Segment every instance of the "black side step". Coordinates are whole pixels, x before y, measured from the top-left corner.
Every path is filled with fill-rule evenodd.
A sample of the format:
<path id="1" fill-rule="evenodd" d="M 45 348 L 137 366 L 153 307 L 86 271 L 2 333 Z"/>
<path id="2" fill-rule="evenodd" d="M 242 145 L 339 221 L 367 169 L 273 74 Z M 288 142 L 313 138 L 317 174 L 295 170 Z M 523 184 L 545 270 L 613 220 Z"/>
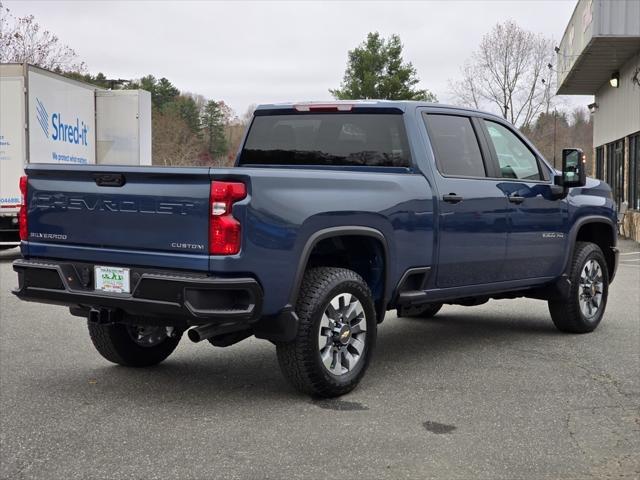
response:
<path id="1" fill-rule="evenodd" d="M 408 305 L 420 303 L 427 303 L 428 295 L 426 291 L 419 290 L 403 291 L 398 296 L 398 304 L 403 305 Z"/>

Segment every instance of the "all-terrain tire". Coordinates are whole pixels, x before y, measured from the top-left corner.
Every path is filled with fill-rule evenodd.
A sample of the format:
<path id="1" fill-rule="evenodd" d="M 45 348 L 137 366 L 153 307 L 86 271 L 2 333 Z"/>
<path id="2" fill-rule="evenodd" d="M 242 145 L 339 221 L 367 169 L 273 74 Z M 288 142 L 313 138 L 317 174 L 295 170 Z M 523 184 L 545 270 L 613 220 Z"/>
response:
<path id="1" fill-rule="evenodd" d="M 299 323 L 297 335 L 293 341 L 276 343 L 277 355 L 280 367 L 286 379 L 301 392 L 320 397 L 336 397 L 347 393 L 356 387 L 365 373 L 375 346 L 377 323 L 374 303 L 371 292 L 365 281 L 355 272 L 343 268 L 322 267 L 310 269 L 306 272 L 302 283 L 296 307 Z M 349 293 L 359 301 L 365 316 L 366 332 L 362 356 L 355 364 L 352 370 L 340 375 L 333 375 L 322 362 L 320 351 L 319 336 L 322 318 L 331 300 L 343 293 Z"/>
<path id="2" fill-rule="evenodd" d="M 561 331 L 571 333 L 585 333 L 592 332 L 599 324 L 604 314 L 608 297 L 609 279 L 606 260 L 599 246 L 589 242 L 576 242 L 569 273 L 569 279 L 571 283 L 568 297 L 560 300 L 549 300 L 548 306 L 554 324 Z M 599 306 L 592 316 L 585 315 L 581 309 L 580 302 L 580 297 L 583 291 L 581 283 L 581 275 L 590 261 L 595 261 L 599 266 L 601 274 L 602 291 Z"/>
<path id="3" fill-rule="evenodd" d="M 130 332 L 130 326 L 123 324 L 99 324 L 95 322 L 88 321 L 88 326 L 90 337 L 95 348 L 106 360 L 121 365 L 131 367 L 146 367 L 158 364 L 167 358 L 175 349 L 179 343 L 181 336 L 180 332 L 172 337 L 167 337 L 158 344 L 153 346 L 142 346 L 135 342 Z"/>

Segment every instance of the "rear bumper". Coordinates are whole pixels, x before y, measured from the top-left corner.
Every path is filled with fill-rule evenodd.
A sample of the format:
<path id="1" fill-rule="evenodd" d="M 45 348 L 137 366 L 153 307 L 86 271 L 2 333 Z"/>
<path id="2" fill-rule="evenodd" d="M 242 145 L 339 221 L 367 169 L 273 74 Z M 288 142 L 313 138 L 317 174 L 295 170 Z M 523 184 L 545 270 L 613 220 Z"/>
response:
<path id="1" fill-rule="evenodd" d="M 149 318 L 168 324 L 182 324 L 186 326 L 219 323 L 251 324 L 260 319 L 264 293 L 254 278 L 225 278 L 208 276 L 204 274 L 132 267 L 130 271 L 131 294 L 108 293 L 94 290 L 93 264 L 18 259 L 12 264 L 18 275 L 18 287 L 12 292 L 22 300 L 68 306 L 75 315 L 88 315 L 91 310 L 106 310 L 117 315 Z"/>

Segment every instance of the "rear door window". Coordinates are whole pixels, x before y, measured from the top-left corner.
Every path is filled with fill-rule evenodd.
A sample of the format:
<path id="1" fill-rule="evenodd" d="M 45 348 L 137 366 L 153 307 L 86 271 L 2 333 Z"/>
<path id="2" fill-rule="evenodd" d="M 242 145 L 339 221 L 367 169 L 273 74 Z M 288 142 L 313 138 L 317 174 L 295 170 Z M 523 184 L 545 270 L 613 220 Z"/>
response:
<path id="1" fill-rule="evenodd" d="M 319 114 L 293 114 L 256 116 L 253 121 L 240 157 L 239 165 L 328 165 L 394 167 L 410 167 L 411 159 L 402 114 L 336 113 L 321 113 Z"/>
<path id="2" fill-rule="evenodd" d="M 425 118 L 429 135 L 436 159 L 436 163 L 439 171 L 446 176 L 479 177 L 486 177 L 486 171 L 477 138 L 470 117 L 435 114 L 427 114 Z"/>

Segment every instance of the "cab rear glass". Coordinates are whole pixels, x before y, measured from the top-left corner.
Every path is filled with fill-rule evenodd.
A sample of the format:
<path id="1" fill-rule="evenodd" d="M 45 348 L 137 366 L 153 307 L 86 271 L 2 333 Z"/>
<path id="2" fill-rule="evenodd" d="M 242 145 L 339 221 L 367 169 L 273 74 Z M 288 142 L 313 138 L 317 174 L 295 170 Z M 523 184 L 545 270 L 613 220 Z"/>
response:
<path id="1" fill-rule="evenodd" d="M 370 113 L 315 113 L 313 114 L 292 114 L 256 116 L 252 123 L 239 159 L 239 165 L 290 165 L 402 167 L 410 167 L 411 159 L 402 114 Z"/>

